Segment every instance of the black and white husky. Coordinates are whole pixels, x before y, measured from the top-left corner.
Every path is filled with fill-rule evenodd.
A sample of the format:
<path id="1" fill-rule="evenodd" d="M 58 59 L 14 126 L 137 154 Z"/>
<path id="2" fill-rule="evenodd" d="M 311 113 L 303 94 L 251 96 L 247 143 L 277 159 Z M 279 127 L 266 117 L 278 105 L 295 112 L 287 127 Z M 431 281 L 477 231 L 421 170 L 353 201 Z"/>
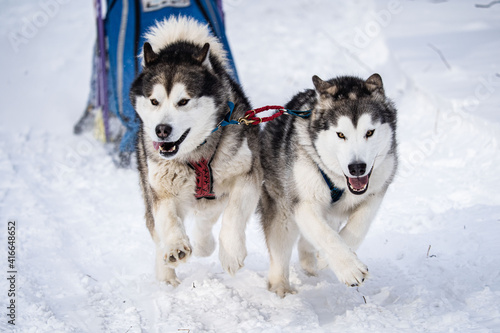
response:
<path id="1" fill-rule="evenodd" d="M 221 43 L 209 33 L 208 27 L 193 20 L 181 17 L 173 17 L 158 24 L 150 30 L 143 48 L 143 70 L 131 87 L 130 97 L 135 109 L 141 120 L 141 127 L 136 151 L 142 191 L 146 208 L 146 224 L 156 245 L 156 279 L 175 285 L 180 284 L 174 268 L 192 255 L 209 256 L 215 249 L 212 227 L 224 210 L 219 238 L 219 256 L 222 266 L 228 273 L 233 274 L 242 267 L 246 256 L 245 227 L 258 202 L 262 177 L 259 155 L 259 130 L 257 126 L 228 126 L 211 133 L 223 119 L 229 110 L 228 102 L 234 103 L 233 118 L 241 117 L 251 107 L 241 88 L 229 75 L 227 59 Z M 189 215 L 196 218 L 192 244 L 186 232 L 184 222 Z"/>
<path id="2" fill-rule="evenodd" d="M 355 252 L 364 238 L 396 171 L 397 164 L 396 147 L 396 110 L 391 102 L 385 95 L 381 78 L 377 73 L 364 80 L 353 77 L 339 77 L 325 82 L 315 75 L 313 79 L 315 90 L 310 89 L 296 95 L 284 108 L 294 110 L 312 110 L 309 118 L 285 116 L 267 124 L 261 139 L 261 160 L 264 172 L 264 182 L 260 204 L 263 227 L 270 256 L 269 289 L 282 297 L 293 291 L 289 283 L 289 263 L 293 247 L 299 233 L 298 251 L 301 265 L 307 273 L 315 275 L 317 267 L 317 252 L 323 258 L 341 282 L 351 286 L 359 286 L 368 275 L 368 267 L 358 259 Z"/>

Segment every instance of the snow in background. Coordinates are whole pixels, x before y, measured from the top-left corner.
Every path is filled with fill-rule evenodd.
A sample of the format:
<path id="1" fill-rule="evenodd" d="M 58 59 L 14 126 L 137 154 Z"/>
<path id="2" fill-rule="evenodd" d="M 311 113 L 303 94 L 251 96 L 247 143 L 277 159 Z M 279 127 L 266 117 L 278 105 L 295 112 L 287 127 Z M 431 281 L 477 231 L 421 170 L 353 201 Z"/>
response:
<path id="1" fill-rule="evenodd" d="M 291 280 L 299 292 L 281 299 L 267 291 L 268 254 L 256 218 L 247 227 L 248 256 L 243 269 L 233 278 L 222 271 L 216 253 L 208 258 L 193 258 L 177 272 L 183 283 L 177 288 L 155 282 L 153 267 L 154 245 L 144 224 L 143 205 L 135 170 L 117 169 L 104 147 L 89 134 L 74 136 L 71 130 L 85 107 L 89 86 L 92 49 L 95 37 L 92 1 L 34 0 L 3 0 L 0 5 L 1 65 L 0 148 L 0 246 L 5 256 L 0 281 L 0 331 L 33 332 L 317 332 L 500 332 L 500 148 L 500 4 L 478 9 L 472 1 L 331 1 L 327 0 L 225 1 L 227 32 L 242 83 L 254 106 L 284 103 L 302 89 L 311 88 L 314 73 L 325 79 L 346 73 L 366 77 L 375 72 L 382 74 L 387 94 L 394 99 L 399 110 L 398 134 L 400 159 L 400 170 L 367 237 L 357 254 L 370 268 L 371 277 L 360 289 L 345 288 L 328 269 L 315 277 L 307 277 L 301 270 L 295 253 L 292 260 Z M 7 221 L 17 220 L 17 326 L 7 325 Z M 488 4 L 489 0 L 475 0 L 480 4 Z"/>

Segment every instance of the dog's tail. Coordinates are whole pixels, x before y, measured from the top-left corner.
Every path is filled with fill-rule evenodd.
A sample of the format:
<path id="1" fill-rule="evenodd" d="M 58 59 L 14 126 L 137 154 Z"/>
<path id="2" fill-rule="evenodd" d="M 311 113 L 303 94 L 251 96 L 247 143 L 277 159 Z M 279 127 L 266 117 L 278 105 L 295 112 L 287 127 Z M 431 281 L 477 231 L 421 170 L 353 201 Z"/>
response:
<path id="1" fill-rule="evenodd" d="M 151 27 L 145 35 L 146 40 L 151 44 L 153 51 L 157 53 L 162 49 L 171 44 L 180 41 L 190 42 L 201 47 L 206 43 L 210 43 L 210 53 L 215 56 L 222 63 L 225 68 L 228 68 L 228 61 L 227 54 L 222 43 L 218 39 L 210 33 L 210 29 L 207 24 L 203 24 L 192 18 L 181 16 L 175 16 L 173 15 L 166 19 L 157 22 L 156 25 Z M 142 58 L 143 51 L 139 56 Z M 141 59 L 143 65 L 145 60 Z"/>

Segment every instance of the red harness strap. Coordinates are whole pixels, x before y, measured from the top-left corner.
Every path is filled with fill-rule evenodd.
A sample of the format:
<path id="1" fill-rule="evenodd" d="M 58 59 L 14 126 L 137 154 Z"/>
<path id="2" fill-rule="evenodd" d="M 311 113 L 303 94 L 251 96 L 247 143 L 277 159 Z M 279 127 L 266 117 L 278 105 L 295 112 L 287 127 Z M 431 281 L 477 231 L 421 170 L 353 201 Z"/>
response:
<path id="1" fill-rule="evenodd" d="M 282 115 L 286 110 L 281 106 L 277 106 L 273 105 L 271 106 L 266 106 L 259 108 L 250 110 L 246 112 L 244 116 L 238 119 L 238 122 L 243 123 L 247 125 L 256 125 L 273 120 L 278 117 Z M 256 116 L 257 114 L 269 110 L 279 110 L 271 116 L 261 118 Z"/>
<path id="2" fill-rule="evenodd" d="M 213 193 L 213 181 L 212 170 L 210 164 L 212 160 L 208 161 L 206 159 L 202 159 L 197 162 L 189 162 L 188 165 L 190 167 L 195 171 L 196 177 L 196 186 L 195 195 L 196 199 L 203 199 L 201 198 L 210 199 L 216 199 L 215 193 Z"/>
<path id="3" fill-rule="evenodd" d="M 247 111 L 244 116 L 236 120 L 231 120 L 231 116 L 235 105 L 231 102 L 227 102 L 230 110 L 219 124 L 213 129 L 212 133 L 216 131 L 220 128 L 228 125 L 235 124 L 256 125 L 273 120 L 285 113 L 303 118 L 307 118 L 311 114 L 311 110 L 301 111 L 297 111 L 285 109 L 281 106 L 272 105 L 254 109 Z M 216 197 L 213 191 L 213 181 L 212 170 L 210 165 L 213 158 L 212 156 L 211 160 L 202 159 L 197 162 L 190 161 L 186 164 L 195 171 L 196 177 L 196 190 L 195 195 L 196 199 L 215 199 Z M 276 110 L 278 111 L 268 117 L 257 117 L 256 114 L 269 110 Z"/>

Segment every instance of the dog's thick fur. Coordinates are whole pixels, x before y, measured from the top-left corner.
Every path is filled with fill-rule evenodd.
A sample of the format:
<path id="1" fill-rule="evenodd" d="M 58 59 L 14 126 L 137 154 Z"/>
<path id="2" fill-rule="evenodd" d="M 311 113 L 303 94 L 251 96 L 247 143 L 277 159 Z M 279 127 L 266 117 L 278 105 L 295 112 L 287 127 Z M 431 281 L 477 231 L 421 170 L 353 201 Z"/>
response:
<path id="1" fill-rule="evenodd" d="M 368 269 L 357 257 L 355 252 L 364 238 L 397 169 L 396 142 L 396 111 L 392 103 L 385 95 L 381 78 L 377 73 L 365 81 L 354 77 L 339 77 L 325 82 L 314 75 L 315 90 L 310 89 L 296 95 L 284 108 L 294 110 L 312 110 L 311 116 L 307 119 L 291 116 L 284 116 L 266 126 L 261 137 L 261 159 L 264 172 L 264 183 L 259 207 L 270 258 L 269 289 L 282 297 L 294 291 L 289 284 L 289 263 L 294 244 L 299 234 L 298 250 L 301 265 L 308 274 L 316 274 L 318 252 L 334 272 L 340 281 L 350 286 L 360 285 L 368 275 Z M 344 194 L 334 203 L 329 188 L 321 172 Z"/>
<path id="2" fill-rule="evenodd" d="M 233 119 L 240 117 L 251 107 L 241 88 L 230 76 L 225 52 L 217 39 L 210 35 L 208 27 L 183 17 L 173 17 L 157 24 L 146 36 L 148 41 L 143 47 L 143 70 L 133 83 L 130 94 L 132 103 L 141 120 L 136 152 L 141 185 L 146 209 L 146 224 L 156 245 L 156 278 L 176 286 L 180 283 L 174 268 L 189 259 L 192 252 L 196 255 L 207 256 L 213 252 L 216 244 L 211 229 L 224 210 L 219 238 L 219 256 L 222 266 L 228 273 L 233 274 L 242 267 L 246 256 L 245 235 L 246 223 L 257 206 L 262 178 L 259 151 L 259 127 L 241 126 L 228 126 L 211 133 L 229 111 L 228 102 L 234 102 Z M 196 172 L 187 164 L 203 160 L 211 161 L 214 200 L 195 198 Z M 189 215 L 196 219 L 192 244 L 187 234 L 184 222 Z"/>

